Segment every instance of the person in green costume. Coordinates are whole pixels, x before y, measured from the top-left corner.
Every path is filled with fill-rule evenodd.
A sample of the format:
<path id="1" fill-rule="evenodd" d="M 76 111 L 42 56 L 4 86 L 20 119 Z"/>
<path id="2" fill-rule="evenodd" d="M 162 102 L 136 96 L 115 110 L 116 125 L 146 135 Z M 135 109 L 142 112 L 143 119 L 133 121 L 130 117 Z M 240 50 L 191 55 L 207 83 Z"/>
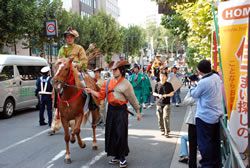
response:
<path id="1" fill-rule="evenodd" d="M 144 69 L 143 76 L 144 77 L 143 84 L 143 105 L 142 103 L 143 108 L 146 108 L 146 105 L 144 104 L 148 103 L 148 99 L 150 96 L 152 91 L 152 87 L 148 76 L 146 70 L 147 69 Z"/>
<path id="2" fill-rule="evenodd" d="M 140 112 L 142 111 L 143 95 L 144 81 L 143 83 L 144 78 L 143 74 L 139 72 L 140 70 L 140 68 L 138 64 L 134 64 L 133 71 L 134 69 L 134 73 L 131 76 L 129 80 L 133 87 L 134 91 L 135 94 L 138 101 L 140 105 Z"/>

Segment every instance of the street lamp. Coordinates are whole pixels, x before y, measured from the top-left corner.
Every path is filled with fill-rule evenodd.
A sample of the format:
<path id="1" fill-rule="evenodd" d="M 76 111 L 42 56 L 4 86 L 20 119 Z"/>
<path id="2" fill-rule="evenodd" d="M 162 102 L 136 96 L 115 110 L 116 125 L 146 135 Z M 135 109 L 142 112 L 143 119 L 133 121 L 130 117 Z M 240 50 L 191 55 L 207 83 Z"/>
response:
<path id="1" fill-rule="evenodd" d="M 176 40 L 174 39 L 172 42 L 171 47 L 172 45 L 172 50 L 171 57 L 173 57 L 173 45 Z"/>
<path id="2" fill-rule="evenodd" d="M 166 35 L 165 39 L 166 47 L 166 51 L 168 55 L 168 40 L 167 42 L 168 38 Z"/>

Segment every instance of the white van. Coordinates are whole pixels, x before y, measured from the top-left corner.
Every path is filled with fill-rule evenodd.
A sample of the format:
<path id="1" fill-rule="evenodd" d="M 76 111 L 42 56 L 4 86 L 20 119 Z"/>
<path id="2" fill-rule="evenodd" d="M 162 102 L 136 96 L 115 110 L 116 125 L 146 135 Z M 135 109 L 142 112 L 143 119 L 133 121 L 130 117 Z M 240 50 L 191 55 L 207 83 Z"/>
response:
<path id="1" fill-rule="evenodd" d="M 39 107 L 39 100 L 35 95 L 36 79 L 42 75 L 40 71 L 44 66 L 49 66 L 46 60 L 42 58 L 38 57 L 30 56 L 6 55 L 0 55 L 0 115 L 2 114 L 6 119 L 12 116 L 15 110 L 23 109 L 31 106 L 35 106 Z"/>

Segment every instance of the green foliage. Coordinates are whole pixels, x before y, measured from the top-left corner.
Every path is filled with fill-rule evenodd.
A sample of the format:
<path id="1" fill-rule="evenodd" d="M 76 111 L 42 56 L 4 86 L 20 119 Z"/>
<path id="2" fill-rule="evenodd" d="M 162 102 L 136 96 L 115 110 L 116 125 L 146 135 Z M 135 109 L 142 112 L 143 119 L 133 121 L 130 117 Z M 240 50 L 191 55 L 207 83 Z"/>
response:
<path id="1" fill-rule="evenodd" d="M 64 31 L 66 31 L 69 26 L 71 26 L 78 31 L 79 35 L 75 42 L 81 45 L 86 49 L 87 49 L 90 43 L 96 43 L 97 47 L 100 48 L 101 55 L 106 56 L 108 62 L 110 63 L 113 53 L 126 52 L 126 39 L 128 39 L 129 49 L 129 55 L 137 55 L 144 42 L 143 30 L 138 26 L 131 26 L 127 28 L 119 26 L 116 20 L 102 11 L 100 11 L 96 14 L 89 17 L 82 17 L 76 13 L 68 12 L 62 8 L 62 0 L 57 0 L 0 0 L 0 18 L 1 22 L 0 29 L 0 53 L 2 50 L 5 44 L 13 45 L 18 39 L 26 39 L 22 46 L 25 48 L 32 48 L 40 50 L 40 53 L 45 55 L 45 45 L 54 42 L 58 44 L 58 50 L 63 44 L 63 39 L 62 35 Z M 58 37 L 50 38 L 46 36 L 44 22 L 56 18 L 58 26 Z"/>
<path id="2" fill-rule="evenodd" d="M 167 14 L 162 17 L 162 20 L 161 25 L 162 25 L 167 29 L 168 29 L 173 36 L 177 38 L 178 36 L 178 40 L 183 41 L 185 41 L 188 35 L 188 31 L 189 31 L 188 25 L 184 18 L 179 14 L 173 13 L 171 14 Z"/>
<path id="3" fill-rule="evenodd" d="M 168 38 L 168 48 L 170 47 L 171 43 L 170 41 L 174 38 L 173 37 L 169 30 L 168 30 L 161 26 L 156 26 L 156 23 L 154 22 L 148 22 L 146 26 L 146 31 L 145 29 L 146 36 L 146 40 L 150 45 L 151 39 L 152 38 L 153 38 L 153 42 L 155 54 L 160 52 L 159 48 L 166 46 L 165 36 L 166 37 Z"/>
<path id="4" fill-rule="evenodd" d="M 18 2 L 15 0 L 1 0 L 0 3 L 0 18 L 1 22 L 0 27 L 0 52 L 4 45 L 4 44 L 11 45 L 15 44 L 15 39 L 22 39 L 29 28 L 29 25 L 32 24 L 32 19 L 34 18 L 33 13 L 33 9 L 36 3 L 36 0 L 19 0 Z"/>
<path id="5" fill-rule="evenodd" d="M 177 12 L 181 14 L 188 24 L 188 25 L 190 29 L 187 40 L 188 42 L 188 48 L 195 49 L 193 50 L 194 54 L 190 55 L 191 59 L 198 60 L 198 61 L 202 58 L 210 57 L 211 51 L 211 35 L 213 23 L 212 12 L 211 4 L 209 1 L 203 0 L 199 0 L 199 1 L 193 4 L 194 3 L 185 4 L 177 6 Z"/>
<path id="6" fill-rule="evenodd" d="M 186 3 L 193 3 L 197 1 L 198 0 L 151 0 L 156 2 L 159 3 L 167 3 L 171 5 L 174 5 Z"/>
<path id="7" fill-rule="evenodd" d="M 140 54 L 140 49 L 142 48 L 144 41 L 143 33 L 143 29 L 140 27 L 136 25 L 130 25 L 126 33 L 126 40 L 125 47 L 128 44 L 128 55 L 133 56 L 139 56 Z M 123 48 L 125 49 L 127 48 Z M 125 50 L 124 51 L 125 53 Z"/>

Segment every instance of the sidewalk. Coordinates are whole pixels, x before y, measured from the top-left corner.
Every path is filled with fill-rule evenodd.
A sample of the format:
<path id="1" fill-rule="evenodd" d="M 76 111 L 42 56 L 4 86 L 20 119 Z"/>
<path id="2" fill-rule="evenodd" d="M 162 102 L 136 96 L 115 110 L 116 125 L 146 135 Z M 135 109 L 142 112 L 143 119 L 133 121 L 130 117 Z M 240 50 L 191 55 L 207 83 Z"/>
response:
<path id="1" fill-rule="evenodd" d="M 182 125 L 181 129 L 179 133 L 179 137 L 176 143 L 176 148 L 174 153 L 173 156 L 171 163 L 170 168 L 188 168 L 188 164 L 181 163 L 177 160 L 179 160 L 179 156 L 181 145 L 180 146 L 181 142 L 181 136 L 183 135 L 187 135 L 188 133 L 188 126 L 185 122 L 186 116 L 187 118 L 187 113 L 185 113 L 184 121 Z"/>
<path id="2" fill-rule="evenodd" d="M 183 135 L 187 135 L 188 133 L 188 126 L 185 122 L 186 118 L 188 114 L 187 112 L 185 111 L 185 115 L 184 120 L 182 124 L 182 126 L 180 130 L 179 134 L 178 138 L 179 137 L 176 142 L 176 148 L 174 153 L 173 156 L 170 166 L 170 168 L 188 168 L 188 164 L 182 163 L 179 162 L 178 159 L 179 161 L 179 156 L 181 145 L 181 136 Z M 181 95 L 182 95 L 181 97 L 182 103 L 186 95 L 189 90 L 188 87 L 183 86 L 181 89 L 181 92 L 184 93 L 184 97 L 182 93 Z M 201 159 L 199 155 L 200 155 L 198 150 L 197 153 L 197 166 L 200 166 L 199 161 Z M 182 105 L 185 109 L 186 110 L 186 107 L 185 105 Z"/>

